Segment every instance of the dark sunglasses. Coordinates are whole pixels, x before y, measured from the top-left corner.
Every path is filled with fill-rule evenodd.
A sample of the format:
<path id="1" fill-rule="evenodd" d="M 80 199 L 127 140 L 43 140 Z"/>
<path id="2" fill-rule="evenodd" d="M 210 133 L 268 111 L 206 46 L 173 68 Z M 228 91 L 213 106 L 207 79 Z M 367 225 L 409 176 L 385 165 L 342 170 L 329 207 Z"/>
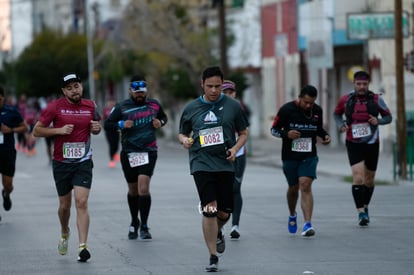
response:
<path id="1" fill-rule="evenodd" d="M 133 81 L 135 82 L 131 82 L 130 85 L 130 86 L 134 91 L 139 89 L 142 88 L 146 88 L 146 82 L 144 81 Z"/>

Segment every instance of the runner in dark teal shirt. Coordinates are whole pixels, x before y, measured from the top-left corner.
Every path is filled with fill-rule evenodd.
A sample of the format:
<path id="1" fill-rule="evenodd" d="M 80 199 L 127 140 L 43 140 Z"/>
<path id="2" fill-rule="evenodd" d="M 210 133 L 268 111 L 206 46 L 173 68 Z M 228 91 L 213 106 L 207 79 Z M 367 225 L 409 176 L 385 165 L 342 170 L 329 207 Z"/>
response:
<path id="1" fill-rule="evenodd" d="M 201 84 L 204 94 L 191 102 L 186 106 L 181 116 L 179 131 L 179 141 L 189 152 L 190 171 L 193 176 L 197 189 L 200 201 L 200 211 L 203 215 L 203 233 L 210 255 L 210 262 L 205 271 L 213 272 L 218 270 L 218 253 L 223 253 L 225 248 L 224 237 L 221 230 L 225 223 L 229 220 L 233 205 L 234 163 L 237 153 L 247 140 L 249 124 L 239 102 L 222 94 L 223 75 L 219 67 L 209 67 L 203 73 Z"/>

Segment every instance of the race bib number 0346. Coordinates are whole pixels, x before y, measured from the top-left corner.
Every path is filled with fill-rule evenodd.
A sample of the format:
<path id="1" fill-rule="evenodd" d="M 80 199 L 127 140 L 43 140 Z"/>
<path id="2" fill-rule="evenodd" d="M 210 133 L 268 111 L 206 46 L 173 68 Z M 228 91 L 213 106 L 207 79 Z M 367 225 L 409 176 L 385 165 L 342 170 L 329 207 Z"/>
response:
<path id="1" fill-rule="evenodd" d="M 301 152 L 311 152 L 312 150 L 312 139 L 310 138 L 299 138 L 292 141 L 292 151 Z"/>
<path id="2" fill-rule="evenodd" d="M 138 152 L 134 153 L 129 153 L 128 156 L 129 163 L 131 167 L 135 167 L 145 165 L 149 163 L 149 159 L 148 152 Z"/>
<path id="3" fill-rule="evenodd" d="M 77 159 L 81 158 L 85 155 L 86 147 L 85 149 L 86 146 L 84 142 L 74 142 L 70 143 L 64 143 L 63 146 L 63 158 L 70 159 Z"/>
<path id="4" fill-rule="evenodd" d="M 223 129 L 220 125 L 219 127 L 210 128 L 208 129 L 204 129 L 199 131 L 199 135 L 200 143 L 201 147 L 211 146 L 214 145 L 223 144 L 224 142 Z"/>

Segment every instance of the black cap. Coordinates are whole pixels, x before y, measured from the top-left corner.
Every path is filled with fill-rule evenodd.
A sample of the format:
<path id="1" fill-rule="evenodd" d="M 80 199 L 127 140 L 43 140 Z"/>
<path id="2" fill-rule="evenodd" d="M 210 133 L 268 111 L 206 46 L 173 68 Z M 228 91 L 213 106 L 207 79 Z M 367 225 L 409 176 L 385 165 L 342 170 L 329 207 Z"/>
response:
<path id="1" fill-rule="evenodd" d="M 81 80 L 79 76 L 75 73 L 67 73 L 69 74 L 65 74 L 62 78 L 62 84 L 61 82 L 62 88 L 66 87 L 69 83 L 76 82 L 82 83 L 81 82 Z"/>

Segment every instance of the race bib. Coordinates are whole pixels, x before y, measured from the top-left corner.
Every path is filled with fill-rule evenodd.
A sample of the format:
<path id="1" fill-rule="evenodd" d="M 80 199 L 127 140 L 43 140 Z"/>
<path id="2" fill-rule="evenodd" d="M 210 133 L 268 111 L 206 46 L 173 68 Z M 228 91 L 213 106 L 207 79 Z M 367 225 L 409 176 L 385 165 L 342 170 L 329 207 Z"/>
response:
<path id="1" fill-rule="evenodd" d="M 292 141 L 292 151 L 299 152 L 311 152 L 312 150 L 312 139 L 310 138 L 299 138 Z"/>
<path id="2" fill-rule="evenodd" d="M 148 152 L 136 152 L 132 153 L 128 153 L 128 157 L 129 163 L 131 167 L 135 167 L 145 165 L 149 163 L 149 159 Z"/>
<path id="3" fill-rule="evenodd" d="M 0 144 L 3 144 L 4 142 L 4 136 L 2 132 L 0 132 Z"/>
<path id="4" fill-rule="evenodd" d="M 352 137 L 355 138 L 360 138 L 368 136 L 372 135 L 371 134 L 371 128 L 369 124 L 367 123 L 362 123 L 358 124 L 353 124 L 352 127 Z"/>
<path id="5" fill-rule="evenodd" d="M 199 131 L 199 135 L 200 143 L 201 147 L 205 147 L 209 146 L 223 144 L 224 142 L 223 129 L 220 125 L 219 127 L 210 128 L 208 129 L 204 129 Z"/>
<path id="6" fill-rule="evenodd" d="M 84 142 L 72 142 L 74 143 L 68 142 L 70 143 L 64 143 L 63 146 L 63 158 L 68 159 L 77 159 L 82 158 L 85 154 L 86 150 L 86 146 Z"/>

